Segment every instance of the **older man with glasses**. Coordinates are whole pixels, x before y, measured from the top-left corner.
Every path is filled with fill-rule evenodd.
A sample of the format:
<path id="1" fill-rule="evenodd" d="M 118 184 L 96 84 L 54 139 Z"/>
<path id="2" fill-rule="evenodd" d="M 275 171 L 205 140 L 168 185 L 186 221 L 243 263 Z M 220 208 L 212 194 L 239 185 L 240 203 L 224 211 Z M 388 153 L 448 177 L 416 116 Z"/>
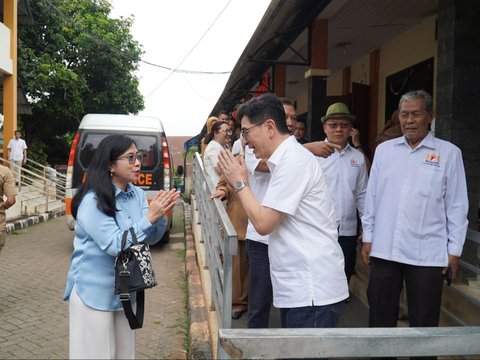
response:
<path id="1" fill-rule="evenodd" d="M 363 258 L 370 266 L 370 275 L 367 293 L 369 304 L 369 326 L 374 327 L 396 327 L 398 318 L 400 291 L 405 280 L 410 327 L 438 327 L 443 283 L 441 275 L 451 273 L 451 278 L 455 278 L 467 231 L 468 200 L 465 173 L 460 149 L 451 143 L 434 137 L 428 129 L 433 117 L 432 97 L 422 89 L 404 94 L 399 101 L 399 118 L 403 136 L 384 142 L 377 147 L 368 184 L 363 218 Z"/>

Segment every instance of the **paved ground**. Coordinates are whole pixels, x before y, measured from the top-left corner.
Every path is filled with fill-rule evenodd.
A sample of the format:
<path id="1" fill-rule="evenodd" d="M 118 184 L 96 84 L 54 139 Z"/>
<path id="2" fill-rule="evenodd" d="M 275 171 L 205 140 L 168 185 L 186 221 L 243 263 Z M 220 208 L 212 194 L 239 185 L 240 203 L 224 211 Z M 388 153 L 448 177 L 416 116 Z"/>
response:
<path id="1" fill-rule="evenodd" d="M 68 358 L 68 304 L 62 300 L 72 247 L 73 232 L 67 229 L 64 215 L 57 218 L 20 230 L 14 235 L 8 235 L 7 244 L 0 255 L 0 359 L 61 359 Z M 185 359 L 184 333 L 186 329 L 185 294 L 186 290 L 184 256 L 185 249 L 183 231 L 183 206 L 179 203 L 175 210 L 176 219 L 170 243 L 164 246 L 153 247 L 152 254 L 159 286 L 147 291 L 144 327 L 137 331 L 136 354 L 137 359 Z"/>

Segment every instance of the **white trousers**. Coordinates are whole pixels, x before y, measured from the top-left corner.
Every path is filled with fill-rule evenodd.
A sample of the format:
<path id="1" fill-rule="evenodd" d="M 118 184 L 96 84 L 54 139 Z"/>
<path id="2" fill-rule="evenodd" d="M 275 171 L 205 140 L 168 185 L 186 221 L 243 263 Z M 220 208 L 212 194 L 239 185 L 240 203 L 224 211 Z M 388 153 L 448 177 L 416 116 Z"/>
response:
<path id="1" fill-rule="evenodd" d="M 21 179 L 21 169 L 23 161 L 21 160 L 18 161 L 10 160 L 10 169 L 12 172 L 17 183 L 20 183 Z M 18 166 L 15 166 L 16 165 Z"/>
<path id="2" fill-rule="evenodd" d="M 69 300 L 69 319 L 70 323 L 69 336 L 69 359 L 134 359 L 135 355 L 135 332 L 130 329 L 128 322 L 123 311 L 117 311 L 111 312 L 95 310 L 85 305 L 78 295 L 74 285 Z"/>

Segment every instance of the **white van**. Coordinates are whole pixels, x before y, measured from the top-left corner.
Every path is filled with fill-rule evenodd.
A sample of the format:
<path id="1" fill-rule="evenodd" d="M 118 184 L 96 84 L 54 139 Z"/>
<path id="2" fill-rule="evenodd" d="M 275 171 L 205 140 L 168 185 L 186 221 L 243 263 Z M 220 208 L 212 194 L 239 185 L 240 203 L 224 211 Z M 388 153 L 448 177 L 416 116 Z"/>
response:
<path id="1" fill-rule="evenodd" d="M 122 134 L 131 137 L 135 142 L 139 151 L 144 154 L 140 175 L 134 184 L 145 190 L 148 203 L 152 200 L 159 190 L 170 190 L 173 186 L 173 168 L 171 162 L 171 156 L 163 126 L 159 118 L 130 115 L 106 114 L 86 114 L 82 120 L 73 141 L 69 156 L 66 183 L 66 207 L 67 225 L 73 231 L 75 222 L 71 213 L 71 200 L 79 186 L 85 181 L 86 171 L 101 140 L 110 134 Z M 169 232 L 172 222 L 172 215 L 168 212 L 168 225 L 166 233 L 159 242 L 166 244 L 169 240 Z"/>

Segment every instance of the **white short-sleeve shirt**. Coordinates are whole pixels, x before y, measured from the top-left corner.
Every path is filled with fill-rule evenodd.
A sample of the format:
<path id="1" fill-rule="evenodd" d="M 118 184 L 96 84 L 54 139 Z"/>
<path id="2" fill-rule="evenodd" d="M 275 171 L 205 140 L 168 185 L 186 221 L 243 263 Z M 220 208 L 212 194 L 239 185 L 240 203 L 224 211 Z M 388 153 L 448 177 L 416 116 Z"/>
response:
<path id="1" fill-rule="evenodd" d="M 268 161 L 271 177 L 262 205 L 284 213 L 284 217 L 276 229 L 269 236 L 269 255 L 274 301 L 274 306 L 282 308 L 329 305 L 348 298 L 348 287 L 344 269 L 344 257 L 338 239 L 334 206 L 328 191 L 321 168 L 313 155 L 296 141 L 291 135 L 274 152 Z"/>
<path id="2" fill-rule="evenodd" d="M 23 152 L 28 147 L 23 139 L 11 139 L 9 142 L 8 147 L 9 151 L 9 160 L 18 161 L 22 161 L 24 156 Z"/>

